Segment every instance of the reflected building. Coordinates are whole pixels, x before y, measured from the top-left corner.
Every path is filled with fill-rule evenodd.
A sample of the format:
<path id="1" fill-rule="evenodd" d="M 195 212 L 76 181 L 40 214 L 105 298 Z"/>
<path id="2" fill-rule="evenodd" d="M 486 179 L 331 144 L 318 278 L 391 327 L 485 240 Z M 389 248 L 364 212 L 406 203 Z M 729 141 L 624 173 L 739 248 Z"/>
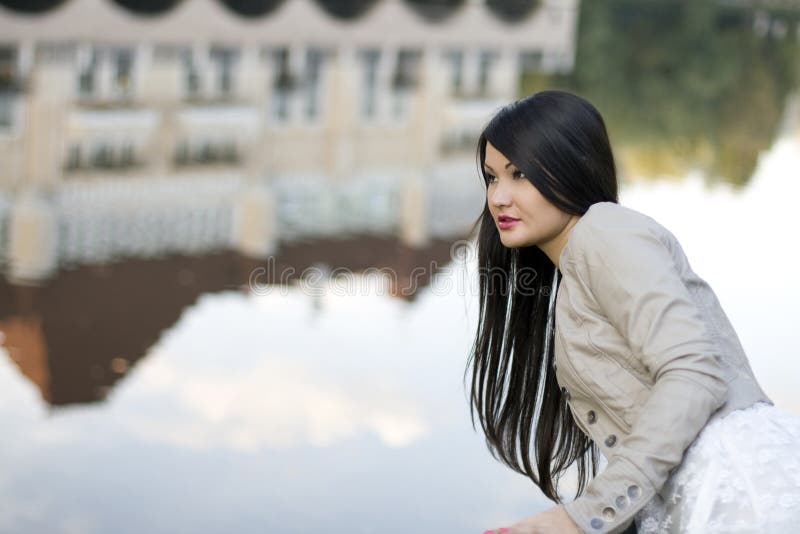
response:
<path id="1" fill-rule="evenodd" d="M 101 400 L 202 293 L 247 287 L 253 271 L 273 259 L 279 273 L 320 265 L 359 272 L 373 267 L 390 269 L 396 274 L 386 292 L 410 301 L 449 258 L 451 244 L 471 227 L 485 202 L 474 159 L 476 136 L 493 111 L 516 97 L 522 75 L 569 71 L 573 66 L 578 0 L 33 0 L 0 0 L 0 264 L 8 281 L 0 281 L 0 330 L 3 346 L 24 375 L 37 385 L 47 405 L 55 406 Z"/>
<path id="2" fill-rule="evenodd" d="M 434 239 L 426 247 L 409 247 L 396 239 L 364 235 L 355 240 L 319 240 L 285 245 L 269 266 L 255 259 L 229 252 L 195 256 L 176 256 L 159 260 L 132 259 L 114 264 L 84 266 L 61 271 L 58 277 L 36 287 L 13 285 L 0 279 L 0 344 L 20 371 L 39 391 L 43 401 L 49 408 L 104 401 L 117 383 L 147 355 L 160 338 L 202 294 L 222 291 L 240 291 L 244 295 L 259 293 L 259 289 L 268 286 L 278 292 L 293 286 L 298 298 L 314 299 L 319 290 L 304 295 L 301 280 L 312 270 L 360 272 L 373 267 L 387 274 L 384 294 L 404 299 L 410 303 L 451 260 L 451 241 Z M 315 307 L 323 306 L 316 298 Z"/>

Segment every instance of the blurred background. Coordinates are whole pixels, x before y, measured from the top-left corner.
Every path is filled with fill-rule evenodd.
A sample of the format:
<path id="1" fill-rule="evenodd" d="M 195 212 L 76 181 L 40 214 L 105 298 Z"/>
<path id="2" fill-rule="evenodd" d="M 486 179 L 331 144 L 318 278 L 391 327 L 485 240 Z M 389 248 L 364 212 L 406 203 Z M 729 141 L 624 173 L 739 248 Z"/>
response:
<path id="1" fill-rule="evenodd" d="M 494 111 L 512 100 L 549 87 L 575 91 L 595 103 L 607 122 L 619 169 L 622 203 L 652 216 L 677 234 L 696 272 L 713 286 L 737 330 L 761 384 L 778 406 L 800 416 L 800 333 L 795 326 L 800 296 L 797 207 L 800 161 L 800 2 L 772 0 L 0 0 L 0 409 L 0 533 L 332 533 L 479 532 L 515 522 L 552 506 L 530 482 L 492 459 L 469 419 L 468 386 L 462 379 L 478 316 L 475 259 L 469 230 L 486 201 L 475 161 L 476 136 Z"/>

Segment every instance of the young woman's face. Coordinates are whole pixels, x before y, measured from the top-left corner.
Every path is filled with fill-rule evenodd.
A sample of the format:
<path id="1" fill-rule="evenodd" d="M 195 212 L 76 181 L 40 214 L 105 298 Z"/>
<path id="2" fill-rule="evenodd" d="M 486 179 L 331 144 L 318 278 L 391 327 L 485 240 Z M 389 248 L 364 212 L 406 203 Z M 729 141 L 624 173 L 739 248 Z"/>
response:
<path id="1" fill-rule="evenodd" d="M 571 216 L 550 203 L 539 191 L 506 157 L 487 141 L 484 168 L 488 180 L 487 191 L 487 203 L 503 245 L 510 248 L 524 247 L 536 245 L 547 250 L 549 244 L 559 236 L 569 221 Z M 518 220 L 510 224 L 504 222 L 505 215 Z"/>

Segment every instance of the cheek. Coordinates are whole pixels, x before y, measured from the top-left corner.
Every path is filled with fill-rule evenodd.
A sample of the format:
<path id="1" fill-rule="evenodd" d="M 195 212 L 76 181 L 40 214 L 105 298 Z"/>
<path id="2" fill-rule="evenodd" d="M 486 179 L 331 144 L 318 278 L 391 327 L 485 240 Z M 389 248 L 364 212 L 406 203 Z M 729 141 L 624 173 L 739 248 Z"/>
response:
<path id="1" fill-rule="evenodd" d="M 531 213 L 545 213 L 549 211 L 547 207 L 552 207 L 536 188 L 536 187 L 526 180 L 517 183 L 513 191 L 514 198 L 517 200 L 518 205 L 523 206 L 525 210 Z"/>
<path id="2" fill-rule="evenodd" d="M 569 220 L 569 216 L 563 212 L 552 206 L 551 206 L 547 214 L 547 218 L 545 224 L 547 233 L 552 236 L 554 236 L 561 232 Z"/>
<path id="3" fill-rule="evenodd" d="M 559 210 L 550 204 L 545 202 L 533 202 L 526 205 L 524 209 L 523 216 L 525 220 L 532 224 L 536 229 L 544 235 L 550 235 L 558 232 L 564 226 L 564 214 Z"/>
<path id="4" fill-rule="evenodd" d="M 527 191 L 522 195 L 517 195 L 521 200 L 518 205 L 527 217 L 543 223 L 551 220 L 554 214 L 550 205 L 543 198 L 536 194 Z"/>

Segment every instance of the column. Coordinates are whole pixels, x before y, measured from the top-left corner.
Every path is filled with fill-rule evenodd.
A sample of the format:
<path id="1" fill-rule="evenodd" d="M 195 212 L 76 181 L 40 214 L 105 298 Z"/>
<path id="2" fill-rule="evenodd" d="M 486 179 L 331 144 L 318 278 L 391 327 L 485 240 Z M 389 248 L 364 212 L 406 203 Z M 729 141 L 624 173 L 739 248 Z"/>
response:
<path id="1" fill-rule="evenodd" d="M 40 66 L 33 72 L 31 87 L 28 94 L 27 111 L 24 129 L 25 145 L 25 171 L 23 179 L 23 186 L 33 186 L 40 189 L 47 189 L 54 186 L 62 180 L 63 151 L 65 146 L 66 118 L 70 108 L 70 102 L 77 84 L 76 74 L 70 64 L 60 63 L 48 63 Z"/>
<path id="2" fill-rule="evenodd" d="M 448 100 L 447 96 L 451 72 L 442 51 L 436 47 L 432 46 L 423 50 L 420 78 L 417 101 L 419 105 L 415 108 L 412 127 L 414 135 L 415 149 L 415 164 L 422 168 L 428 168 L 436 163 L 440 155 L 440 145 L 444 126 L 443 122 Z"/>
<path id="3" fill-rule="evenodd" d="M 419 170 L 407 176 L 401 185 L 401 194 L 399 230 L 401 242 L 412 247 L 423 247 L 429 242 L 428 216 L 428 199 L 429 193 Z"/>
<path id="4" fill-rule="evenodd" d="M 238 197 L 235 203 L 232 241 L 237 250 L 242 254 L 250 258 L 265 259 L 276 251 L 278 238 L 276 205 L 273 191 L 265 186 L 253 185 L 246 188 Z"/>
<path id="5" fill-rule="evenodd" d="M 58 262 L 57 253 L 57 220 L 52 206 L 32 188 L 27 188 L 16 197 L 10 212 L 8 234 L 8 269 L 6 275 L 10 282 L 22 285 L 32 285 L 51 276 L 56 271 Z"/>
<path id="6" fill-rule="evenodd" d="M 359 100 L 361 96 L 359 84 L 361 72 L 358 63 L 357 48 L 349 46 L 342 46 L 337 48 L 331 62 L 328 82 L 325 87 L 327 102 L 331 103 L 326 112 L 326 134 L 328 151 L 327 158 L 327 170 L 333 181 L 343 182 L 352 176 L 354 164 L 354 144 L 353 137 L 355 124 L 361 112 Z"/>

